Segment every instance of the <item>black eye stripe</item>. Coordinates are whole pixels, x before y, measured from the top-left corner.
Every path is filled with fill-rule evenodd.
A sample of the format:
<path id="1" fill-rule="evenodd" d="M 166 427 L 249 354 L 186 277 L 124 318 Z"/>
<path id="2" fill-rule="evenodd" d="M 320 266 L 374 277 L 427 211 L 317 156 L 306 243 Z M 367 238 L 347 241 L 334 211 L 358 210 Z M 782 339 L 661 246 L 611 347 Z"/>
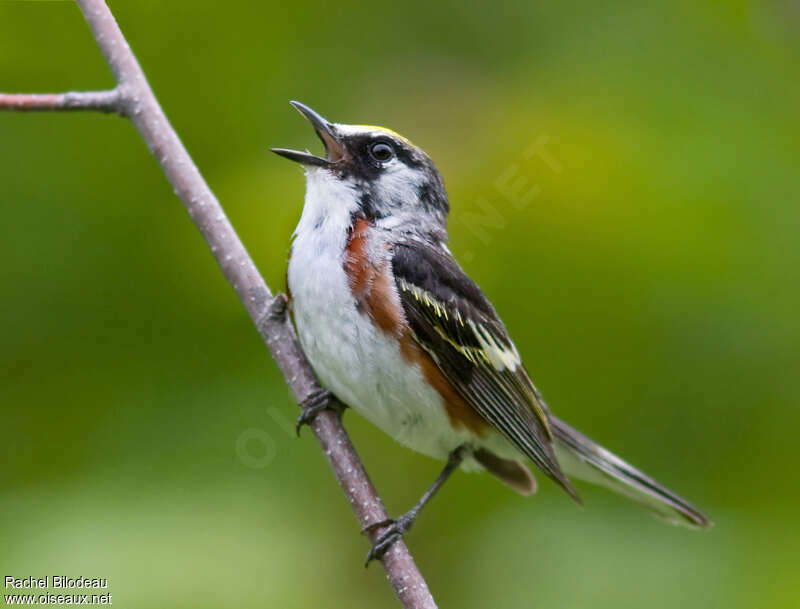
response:
<path id="1" fill-rule="evenodd" d="M 343 135 L 340 140 L 349 153 L 348 159 L 335 167 L 336 173 L 342 177 L 353 176 L 368 181 L 375 180 L 384 170 L 384 165 L 390 161 L 376 160 L 370 152 L 371 145 L 384 142 L 392 148 L 394 159 L 407 167 L 427 173 L 436 171 L 432 163 L 423 152 L 417 150 L 412 146 L 402 141 L 398 141 L 388 135 L 377 133 L 358 133 L 350 135 Z"/>

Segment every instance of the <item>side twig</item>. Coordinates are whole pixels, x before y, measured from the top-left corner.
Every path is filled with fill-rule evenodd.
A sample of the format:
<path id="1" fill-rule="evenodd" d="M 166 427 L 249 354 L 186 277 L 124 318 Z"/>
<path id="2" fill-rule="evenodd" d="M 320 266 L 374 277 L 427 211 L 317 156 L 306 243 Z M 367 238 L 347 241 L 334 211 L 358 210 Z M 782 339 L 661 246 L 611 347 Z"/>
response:
<path id="1" fill-rule="evenodd" d="M 24 112 L 49 111 L 95 111 L 121 114 L 120 94 L 118 88 L 106 91 L 88 92 L 71 92 L 56 94 L 0 94 L 0 108 Z"/>
<path id="2" fill-rule="evenodd" d="M 230 282 L 272 354 L 298 402 L 321 389 L 298 343 L 292 326 L 285 313 L 285 296 L 274 296 L 260 275 L 215 196 L 208 186 L 161 109 L 135 57 L 104 0 L 76 0 L 118 84 L 112 91 L 42 95 L 0 94 L 0 109 L 27 111 L 92 110 L 115 113 L 129 118 L 138 130 L 197 227 L 204 236 L 226 279 Z M 327 458 L 362 528 L 388 518 L 386 511 L 338 417 L 333 412 L 322 412 L 313 420 L 311 427 Z M 405 609 L 435 609 L 436 605 L 404 542 L 400 540 L 380 559 L 395 593 Z M 385 529 L 381 528 L 368 533 L 373 541 Z"/>

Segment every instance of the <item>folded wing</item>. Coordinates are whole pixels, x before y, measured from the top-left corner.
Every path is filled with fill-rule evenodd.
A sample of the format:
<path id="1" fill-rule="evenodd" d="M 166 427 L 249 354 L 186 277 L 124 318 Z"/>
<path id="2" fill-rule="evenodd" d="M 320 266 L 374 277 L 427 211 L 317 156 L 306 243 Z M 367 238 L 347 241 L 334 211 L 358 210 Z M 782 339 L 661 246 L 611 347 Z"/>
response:
<path id="1" fill-rule="evenodd" d="M 577 494 L 562 471 L 555 455 L 547 408 L 521 362 L 519 355 L 504 326 L 489 301 L 445 249 L 419 241 L 408 241 L 394 246 L 392 264 L 396 285 L 406 318 L 416 341 L 432 358 L 440 370 L 464 400 L 482 417 L 579 502 Z"/>

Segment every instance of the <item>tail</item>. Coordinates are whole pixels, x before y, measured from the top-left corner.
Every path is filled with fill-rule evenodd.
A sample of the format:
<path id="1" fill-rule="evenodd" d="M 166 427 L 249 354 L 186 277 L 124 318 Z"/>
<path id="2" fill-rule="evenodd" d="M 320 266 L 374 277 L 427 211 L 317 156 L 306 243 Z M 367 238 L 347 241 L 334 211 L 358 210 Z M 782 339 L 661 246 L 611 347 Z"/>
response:
<path id="1" fill-rule="evenodd" d="M 648 508 L 661 518 L 672 524 L 681 524 L 694 528 L 706 528 L 712 526 L 712 521 L 689 502 L 670 491 L 564 422 L 551 415 L 550 422 L 555 441 L 557 458 L 567 474 L 589 482 L 604 486 L 633 500 Z"/>

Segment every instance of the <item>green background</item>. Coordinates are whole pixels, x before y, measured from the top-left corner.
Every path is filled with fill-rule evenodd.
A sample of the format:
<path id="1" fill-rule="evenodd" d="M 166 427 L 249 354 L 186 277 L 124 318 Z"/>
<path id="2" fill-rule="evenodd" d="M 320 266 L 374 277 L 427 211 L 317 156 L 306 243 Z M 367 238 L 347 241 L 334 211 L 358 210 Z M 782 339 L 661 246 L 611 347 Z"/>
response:
<path id="1" fill-rule="evenodd" d="M 272 287 L 282 287 L 290 235 L 300 213 L 304 186 L 300 169 L 268 152 L 268 146 L 319 147 L 309 127 L 286 102 L 298 98 L 336 121 L 386 125 L 410 137 L 435 159 L 450 189 L 452 250 L 495 303 L 553 411 L 707 510 L 717 525 L 703 534 L 665 526 L 607 492 L 582 485 L 583 510 L 546 480 L 537 495 L 524 500 L 485 475 L 457 474 L 408 535 L 408 544 L 442 607 L 791 608 L 800 607 L 797 438 L 800 349 L 800 207 L 798 199 L 800 10 L 789 2 L 528 2 L 284 3 L 138 0 L 111 4 L 161 103 Z M 288 431 L 298 411 L 258 335 L 132 125 L 118 117 L 89 114 L 0 114 L 0 286 L 0 575 L 108 576 L 114 604 L 123 607 L 393 607 L 395 602 L 379 567 L 361 567 L 367 544 L 310 433 L 297 440 Z M 0 91 L 38 92 L 109 87 L 114 83 L 76 6 L 69 2 L 0 2 Z M 405 511 L 437 473 L 441 464 L 403 449 L 350 412 L 345 423 L 391 513 Z M 529 197 L 524 206 L 501 192 L 509 178 Z M 550 162 L 530 151 L 543 143 Z"/>

